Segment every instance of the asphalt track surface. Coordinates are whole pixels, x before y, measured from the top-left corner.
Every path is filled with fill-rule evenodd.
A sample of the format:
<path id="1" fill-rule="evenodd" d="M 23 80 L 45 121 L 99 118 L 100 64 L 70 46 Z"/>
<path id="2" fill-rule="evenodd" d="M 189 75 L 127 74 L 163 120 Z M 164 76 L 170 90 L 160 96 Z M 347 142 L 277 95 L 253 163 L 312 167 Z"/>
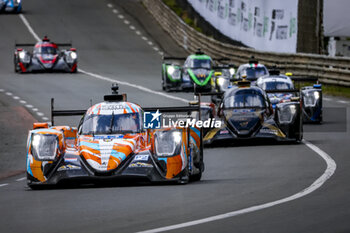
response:
<path id="1" fill-rule="evenodd" d="M 80 73 L 76 74 L 14 74 L 12 59 L 14 42 L 36 42 L 18 15 L 0 15 L 0 106 L 1 114 L 0 187 L 0 232 L 134 232 L 148 230 L 210 217 L 282 199 L 300 192 L 308 187 L 324 173 L 326 164 L 319 154 L 304 145 L 261 144 L 237 146 L 226 146 L 204 149 L 206 169 L 200 182 L 183 185 L 160 185 L 120 184 L 110 187 L 86 187 L 32 191 L 27 188 L 23 173 L 15 176 L 10 172 L 23 170 L 25 162 L 25 147 L 26 133 L 34 119 L 44 121 L 49 115 L 50 98 L 55 97 L 57 109 L 83 109 L 89 107 L 91 98 L 93 103 L 99 102 L 104 94 L 109 93 L 111 82 Z M 46 35 L 58 42 L 72 41 L 78 50 L 79 68 L 108 78 L 126 82 L 160 92 L 160 76 L 161 50 L 173 55 L 186 55 L 182 49 L 176 46 L 168 36 L 164 34 L 138 1 L 53 0 L 49 1 L 28 0 L 24 2 L 24 15 L 39 37 Z M 335 174 L 318 189 L 301 198 L 268 208 L 228 218 L 173 230 L 177 232 L 350 232 L 350 169 L 349 100 L 330 97 L 326 97 L 324 101 L 325 107 L 336 107 L 327 111 L 324 125 L 307 125 L 304 137 L 333 158 L 337 166 Z M 128 93 L 129 100 L 144 106 L 182 106 L 184 102 L 143 91 L 132 86 L 120 85 L 121 91 Z M 188 100 L 193 98 L 190 93 L 168 93 Z M 76 119 L 63 119 L 62 123 L 77 125 Z M 344 114 L 344 123 L 334 121 Z"/>

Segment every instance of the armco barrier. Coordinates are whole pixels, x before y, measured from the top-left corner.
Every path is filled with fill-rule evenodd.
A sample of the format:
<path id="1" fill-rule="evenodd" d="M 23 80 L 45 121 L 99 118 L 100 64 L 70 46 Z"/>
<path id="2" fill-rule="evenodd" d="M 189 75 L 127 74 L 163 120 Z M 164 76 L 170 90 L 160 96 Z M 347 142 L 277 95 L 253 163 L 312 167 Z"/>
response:
<path id="1" fill-rule="evenodd" d="M 259 51 L 249 48 L 240 47 L 220 42 L 204 35 L 195 30 L 186 24 L 170 9 L 160 0 L 142 0 L 143 4 L 158 22 L 165 31 L 168 32 L 175 41 L 189 52 L 195 52 L 197 48 L 200 48 L 212 57 L 226 57 L 230 59 L 233 64 L 238 65 L 247 62 L 252 55 L 267 66 L 277 65 L 279 67 L 283 67 L 295 75 L 306 76 L 311 76 L 318 77 L 321 83 L 333 84 L 350 87 L 350 59 L 341 57 L 331 57 L 322 55 L 304 54 L 299 53 L 295 54 L 265 52 Z"/>

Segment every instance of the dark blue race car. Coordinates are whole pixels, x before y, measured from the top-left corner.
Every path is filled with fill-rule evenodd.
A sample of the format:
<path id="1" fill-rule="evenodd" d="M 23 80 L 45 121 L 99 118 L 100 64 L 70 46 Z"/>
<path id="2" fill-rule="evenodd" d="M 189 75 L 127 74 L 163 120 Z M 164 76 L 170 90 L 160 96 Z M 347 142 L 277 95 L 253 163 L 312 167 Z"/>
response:
<path id="1" fill-rule="evenodd" d="M 0 0 L 0 13 L 6 12 L 19 13 L 21 12 L 22 6 L 21 0 Z"/>
<path id="2" fill-rule="evenodd" d="M 217 108 L 216 118 L 221 119 L 223 124 L 221 128 L 214 128 L 210 130 L 205 134 L 204 141 L 207 145 L 216 141 L 225 140 L 233 140 L 259 138 L 272 138 L 281 141 L 293 141 L 300 142 L 303 137 L 303 129 L 302 112 L 299 97 L 294 97 L 288 102 L 280 103 L 276 104 L 275 111 L 273 109 L 267 94 L 263 89 L 255 86 L 251 86 L 249 81 L 237 82 L 237 85 L 225 91 Z"/>

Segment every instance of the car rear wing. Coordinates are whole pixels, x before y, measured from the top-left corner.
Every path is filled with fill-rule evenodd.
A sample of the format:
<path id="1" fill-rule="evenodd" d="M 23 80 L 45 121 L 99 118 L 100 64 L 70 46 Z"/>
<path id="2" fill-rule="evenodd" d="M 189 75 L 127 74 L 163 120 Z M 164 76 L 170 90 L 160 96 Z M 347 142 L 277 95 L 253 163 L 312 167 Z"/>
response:
<path id="1" fill-rule="evenodd" d="M 295 98 L 299 98 L 301 96 L 300 93 L 300 89 L 288 89 L 284 90 L 276 89 L 270 89 L 272 90 L 268 90 L 264 91 L 268 94 L 269 93 L 284 93 L 295 94 L 298 96 Z"/>
<path id="2" fill-rule="evenodd" d="M 186 57 L 182 57 L 168 56 L 163 56 L 162 59 L 165 60 L 183 60 L 183 61 L 187 59 Z"/>
<path id="3" fill-rule="evenodd" d="M 85 114 L 86 110 L 55 110 L 54 107 L 54 98 L 51 98 L 51 125 L 54 126 L 54 119 L 55 117 L 64 116 L 80 116 Z"/>
<path id="4" fill-rule="evenodd" d="M 318 77 L 304 76 L 290 76 L 291 79 L 296 82 L 318 82 Z"/>
<path id="5" fill-rule="evenodd" d="M 301 91 L 298 89 L 270 89 L 272 90 L 267 90 L 264 92 L 269 93 L 298 93 Z"/>
<path id="6" fill-rule="evenodd" d="M 15 43 L 15 47 L 33 47 L 37 44 L 35 43 Z M 60 47 L 72 47 L 72 43 L 71 42 L 69 43 L 57 43 L 51 42 L 54 44 L 55 44 Z"/>

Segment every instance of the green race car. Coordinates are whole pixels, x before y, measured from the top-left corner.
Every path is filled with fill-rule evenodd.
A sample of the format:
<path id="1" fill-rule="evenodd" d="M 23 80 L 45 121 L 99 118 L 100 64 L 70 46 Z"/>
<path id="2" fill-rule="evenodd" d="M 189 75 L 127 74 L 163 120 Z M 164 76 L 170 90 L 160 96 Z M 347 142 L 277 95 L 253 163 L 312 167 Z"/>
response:
<path id="1" fill-rule="evenodd" d="M 213 65 L 213 61 L 211 57 L 198 50 L 195 54 L 190 55 L 186 58 L 180 57 L 163 57 L 162 72 L 162 89 L 166 91 L 193 91 L 196 87 L 196 91 L 211 91 L 211 79 L 214 74 Z M 180 62 L 184 61 L 183 66 Z"/>

